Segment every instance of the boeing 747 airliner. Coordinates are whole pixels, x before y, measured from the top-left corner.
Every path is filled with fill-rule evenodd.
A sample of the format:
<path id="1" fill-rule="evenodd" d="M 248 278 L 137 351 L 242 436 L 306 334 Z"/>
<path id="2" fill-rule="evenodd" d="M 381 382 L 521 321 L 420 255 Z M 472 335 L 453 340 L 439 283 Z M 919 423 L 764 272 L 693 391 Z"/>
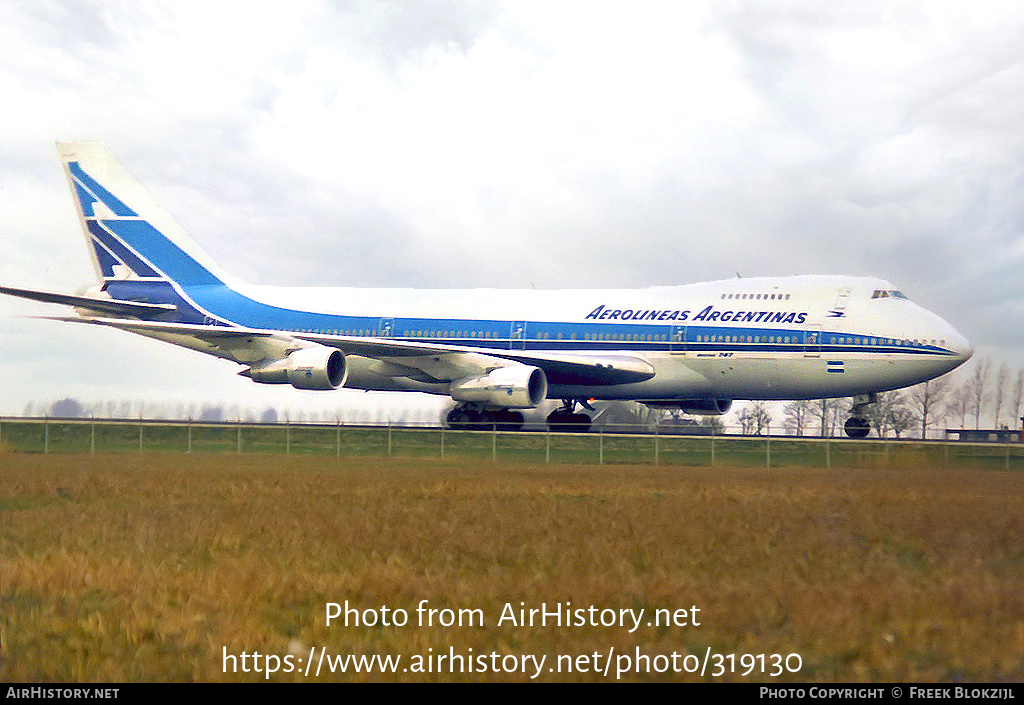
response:
<path id="1" fill-rule="evenodd" d="M 305 390 L 355 389 L 424 392 L 449 396 L 458 403 L 446 418 L 450 426 L 463 429 L 481 421 L 515 429 L 524 422 L 520 409 L 535 408 L 548 398 L 564 401 L 547 419 L 552 428 L 589 429 L 590 418 L 576 407 L 590 408 L 588 400 L 629 400 L 696 413 L 722 414 L 734 399 L 781 400 L 854 396 L 853 414 L 846 424 L 847 434 L 863 438 L 870 430 L 863 411 L 878 392 L 908 386 L 940 376 L 966 361 L 973 353 L 968 341 L 937 315 L 917 306 L 886 280 L 832 276 L 739 279 L 635 290 L 441 290 L 318 288 L 285 289 L 236 283 L 207 256 L 100 143 L 57 143 L 100 284 L 79 296 L 0 286 L 0 293 L 74 307 L 78 316 L 59 319 L 115 327 L 226 359 L 245 367 L 239 372 L 257 383 L 286 384 Z"/>

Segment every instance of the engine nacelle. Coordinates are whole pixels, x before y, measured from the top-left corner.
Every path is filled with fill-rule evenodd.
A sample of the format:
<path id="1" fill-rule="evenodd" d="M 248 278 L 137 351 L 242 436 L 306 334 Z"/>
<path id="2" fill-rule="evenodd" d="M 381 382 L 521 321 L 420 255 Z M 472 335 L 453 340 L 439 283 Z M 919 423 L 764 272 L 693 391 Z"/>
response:
<path id="1" fill-rule="evenodd" d="M 535 408 L 546 398 L 548 385 L 545 373 L 539 368 L 518 364 L 514 364 L 494 369 L 486 375 L 466 378 L 451 383 L 449 390 L 450 396 L 457 401 L 476 402 L 499 408 Z"/>
<path id="2" fill-rule="evenodd" d="M 343 385 L 347 376 L 347 368 L 344 357 L 339 350 L 321 345 L 317 345 L 294 351 L 284 359 L 257 367 L 252 367 L 241 373 L 256 382 L 268 384 L 290 384 L 298 389 L 317 390 L 333 390 Z"/>
<path id="3" fill-rule="evenodd" d="M 678 408 L 684 413 L 695 415 L 723 415 L 731 409 L 732 399 L 691 399 L 689 400 L 665 401 L 643 401 L 645 405 L 660 408 Z"/>

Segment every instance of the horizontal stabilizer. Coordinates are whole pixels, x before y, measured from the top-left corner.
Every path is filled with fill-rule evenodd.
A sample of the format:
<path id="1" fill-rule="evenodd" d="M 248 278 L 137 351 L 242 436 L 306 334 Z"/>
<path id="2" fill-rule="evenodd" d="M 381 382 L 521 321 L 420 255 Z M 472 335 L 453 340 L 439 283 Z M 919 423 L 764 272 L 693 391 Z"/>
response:
<path id="1" fill-rule="evenodd" d="M 125 316 L 140 318 L 150 318 L 157 315 L 173 312 L 177 309 L 173 304 L 155 304 L 104 299 L 0 286 L 0 293 L 43 302 L 63 304 L 89 310 L 108 315 Z"/>

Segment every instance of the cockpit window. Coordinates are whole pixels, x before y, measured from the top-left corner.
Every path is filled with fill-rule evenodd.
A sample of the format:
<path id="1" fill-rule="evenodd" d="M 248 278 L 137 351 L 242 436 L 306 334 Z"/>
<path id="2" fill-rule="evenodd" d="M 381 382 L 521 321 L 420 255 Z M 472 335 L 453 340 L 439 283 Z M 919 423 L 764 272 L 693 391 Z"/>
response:
<path id="1" fill-rule="evenodd" d="M 910 300 L 903 292 L 896 290 L 874 290 L 872 297 L 872 299 L 885 298 L 892 297 L 906 300 Z"/>

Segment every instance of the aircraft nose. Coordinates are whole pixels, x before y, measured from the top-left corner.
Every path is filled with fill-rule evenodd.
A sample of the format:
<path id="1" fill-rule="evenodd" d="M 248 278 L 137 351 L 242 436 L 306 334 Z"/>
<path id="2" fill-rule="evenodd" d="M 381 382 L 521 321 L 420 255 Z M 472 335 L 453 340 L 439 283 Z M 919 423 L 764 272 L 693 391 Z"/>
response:
<path id="1" fill-rule="evenodd" d="M 950 331 L 950 333 L 947 337 L 947 344 L 949 349 L 953 351 L 961 364 L 971 358 L 974 352 L 973 348 L 968 340 L 960 334 L 954 331 Z"/>

